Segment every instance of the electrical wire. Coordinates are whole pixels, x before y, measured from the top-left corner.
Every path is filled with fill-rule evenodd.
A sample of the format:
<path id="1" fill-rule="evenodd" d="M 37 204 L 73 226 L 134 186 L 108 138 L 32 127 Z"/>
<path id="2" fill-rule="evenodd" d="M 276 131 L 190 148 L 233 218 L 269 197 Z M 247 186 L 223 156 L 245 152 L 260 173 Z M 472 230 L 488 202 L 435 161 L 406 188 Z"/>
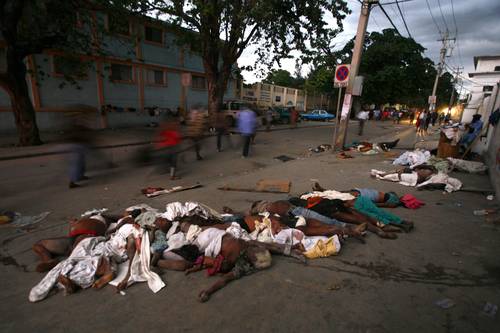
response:
<path id="1" fill-rule="evenodd" d="M 402 12 L 398 1 L 396 0 L 396 4 L 400 14 L 405 27 L 408 34 L 409 38 L 413 39 L 413 37 L 412 37 L 407 25 L 406 21 L 404 17 L 403 12 Z"/>
<path id="2" fill-rule="evenodd" d="M 463 67 L 464 65 L 463 61 L 460 47 L 459 42 L 458 25 L 457 25 L 455 13 L 453 0 L 450 0 L 451 4 L 453 21 L 455 28 L 455 34 L 457 49 L 458 54 L 459 58 L 460 65 Z"/>
<path id="3" fill-rule="evenodd" d="M 382 4 L 379 3 L 379 6 L 382 11 L 398 34 L 401 36 L 402 36 L 401 34 L 395 25 L 392 20 L 383 7 Z"/>
<path id="4" fill-rule="evenodd" d="M 437 0 L 438 2 L 438 4 L 441 16 L 442 19 L 446 28 L 446 31 L 449 31 L 445 18 L 443 13 L 442 8 L 440 1 L 441 0 Z"/>
<path id="5" fill-rule="evenodd" d="M 442 32 L 433 14 L 432 13 L 431 7 L 430 6 L 428 0 L 426 0 L 427 6 L 432 19 L 440 35 L 442 35 Z"/>

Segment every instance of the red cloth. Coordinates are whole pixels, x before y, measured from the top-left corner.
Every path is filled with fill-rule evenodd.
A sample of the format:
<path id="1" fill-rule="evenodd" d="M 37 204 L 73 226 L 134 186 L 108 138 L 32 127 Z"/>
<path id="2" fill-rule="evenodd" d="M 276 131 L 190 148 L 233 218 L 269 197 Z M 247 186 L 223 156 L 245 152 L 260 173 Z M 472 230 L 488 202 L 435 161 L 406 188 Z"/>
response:
<path id="1" fill-rule="evenodd" d="M 82 235 L 89 235 L 95 237 L 97 236 L 97 232 L 94 230 L 81 229 L 77 229 L 75 230 L 71 230 L 69 234 L 69 237 L 74 237 Z"/>
<path id="2" fill-rule="evenodd" d="M 400 200 L 406 208 L 413 209 L 417 209 L 426 204 L 424 202 L 419 200 L 412 195 L 410 194 L 406 194 L 400 198 Z"/>
<path id="3" fill-rule="evenodd" d="M 170 147 L 178 145 L 181 141 L 181 136 L 179 132 L 174 130 L 168 129 L 160 132 L 160 135 L 159 142 L 156 144 L 157 148 L 163 148 Z"/>
<path id="4" fill-rule="evenodd" d="M 212 267 L 207 268 L 207 274 L 208 276 L 212 276 L 220 272 L 224 258 L 223 256 L 219 254 L 214 260 L 213 265 Z"/>
<path id="5" fill-rule="evenodd" d="M 318 204 L 322 201 L 323 198 L 321 197 L 311 197 L 307 199 L 307 203 L 306 208 L 308 209 Z"/>

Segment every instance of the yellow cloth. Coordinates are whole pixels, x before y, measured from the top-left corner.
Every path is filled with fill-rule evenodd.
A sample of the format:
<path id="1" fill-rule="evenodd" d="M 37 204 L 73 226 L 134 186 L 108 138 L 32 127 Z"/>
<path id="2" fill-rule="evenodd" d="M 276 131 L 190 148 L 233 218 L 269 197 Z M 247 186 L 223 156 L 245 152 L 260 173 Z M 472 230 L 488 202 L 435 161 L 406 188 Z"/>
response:
<path id="1" fill-rule="evenodd" d="M 12 222 L 10 218 L 8 216 L 4 215 L 0 215 L 0 224 L 6 224 Z"/>
<path id="2" fill-rule="evenodd" d="M 323 257 L 327 257 L 332 255 L 336 255 L 339 251 L 334 241 L 334 236 L 329 238 L 326 242 L 322 240 L 318 240 L 318 241 L 311 249 L 304 253 L 304 256 L 309 259 L 313 259 Z"/>

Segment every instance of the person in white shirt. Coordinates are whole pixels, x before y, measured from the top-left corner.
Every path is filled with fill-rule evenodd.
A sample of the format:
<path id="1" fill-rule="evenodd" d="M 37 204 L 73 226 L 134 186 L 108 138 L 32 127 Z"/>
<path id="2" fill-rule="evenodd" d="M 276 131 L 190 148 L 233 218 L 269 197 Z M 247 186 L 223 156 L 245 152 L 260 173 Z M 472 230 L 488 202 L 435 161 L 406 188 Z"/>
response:
<path id="1" fill-rule="evenodd" d="M 369 116 L 369 112 L 364 109 L 362 109 L 357 115 L 357 117 L 359 121 L 359 127 L 358 134 L 360 137 L 363 133 L 364 125 Z"/>

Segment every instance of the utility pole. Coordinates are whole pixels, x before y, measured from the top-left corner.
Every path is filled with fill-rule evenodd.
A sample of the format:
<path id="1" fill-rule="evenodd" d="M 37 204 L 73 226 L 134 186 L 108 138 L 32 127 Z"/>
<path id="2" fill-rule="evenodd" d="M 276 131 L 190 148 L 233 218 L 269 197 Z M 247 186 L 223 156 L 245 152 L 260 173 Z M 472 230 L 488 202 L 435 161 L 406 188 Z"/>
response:
<path id="1" fill-rule="evenodd" d="M 442 37 L 439 41 L 443 42 L 442 43 L 442 46 L 440 52 L 440 60 L 432 92 L 432 94 L 429 99 L 429 111 L 434 111 L 436 106 L 436 96 L 437 88 L 440 76 L 441 76 L 445 63 L 445 59 L 448 47 L 448 41 L 452 40 L 455 41 L 455 38 L 448 38 L 449 32 L 445 31 Z"/>
<path id="2" fill-rule="evenodd" d="M 350 69 L 349 80 L 344 97 L 342 109 L 340 113 L 340 121 L 338 124 L 338 131 L 335 140 L 335 150 L 341 150 L 345 143 L 348 124 L 352 107 L 352 93 L 354 84 L 354 80 L 358 74 L 362 52 L 367 28 L 370 11 L 372 6 L 378 4 L 378 0 L 363 0 L 361 7 L 361 11 L 359 19 Z M 338 113 L 336 117 L 339 117 Z"/>
<path id="3" fill-rule="evenodd" d="M 461 73 L 461 70 L 464 68 L 462 67 L 456 67 L 453 72 L 455 73 L 454 79 L 452 92 L 450 98 L 448 109 L 448 113 L 451 113 L 451 110 L 454 103 L 455 91 L 455 85 L 458 81 L 458 78 Z"/>

